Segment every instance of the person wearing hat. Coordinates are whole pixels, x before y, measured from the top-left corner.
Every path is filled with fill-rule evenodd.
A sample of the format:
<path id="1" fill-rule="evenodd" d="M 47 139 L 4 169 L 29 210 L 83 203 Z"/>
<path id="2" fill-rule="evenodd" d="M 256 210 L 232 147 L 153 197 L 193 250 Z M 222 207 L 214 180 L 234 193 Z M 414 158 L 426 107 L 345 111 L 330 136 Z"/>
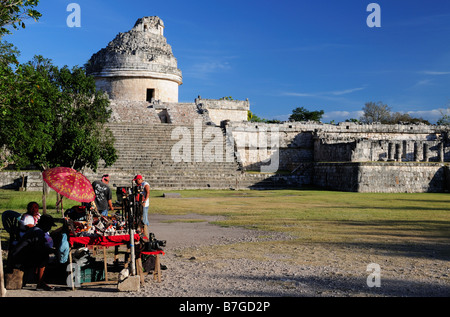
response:
<path id="1" fill-rule="evenodd" d="M 103 216 L 108 216 L 108 208 L 113 211 L 112 200 L 112 192 L 109 186 L 108 186 L 110 179 L 109 175 L 105 173 L 102 177 L 101 181 L 94 181 L 92 184 L 96 197 L 95 202 L 97 209 Z"/>
<path id="2" fill-rule="evenodd" d="M 136 175 L 136 177 L 132 180 L 136 182 L 137 186 L 139 186 L 143 189 L 141 193 L 143 197 L 143 218 L 144 230 L 144 234 L 148 239 L 149 235 L 148 228 L 149 224 L 148 215 L 149 203 L 150 185 L 143 179 L 142 175 Z"/>
<path id="3" fill-rule="evenodd" d="M 45 290 L 49 291 L 55 289 L 44 282 L 44 274 L 46 266 L 49 260 L 49 254 L 54 253 L 53 243 L 48 233 L 52 227 L 56 225 L 52 216 L 43 214 L 40 218 L 37 225 L 28 229 L 13 250 L 12 255 L 12 259 L 14 264 L 24 268 L 31 268 L 36 270 L 38 281 L 36 289 L 39 290 Z"/>

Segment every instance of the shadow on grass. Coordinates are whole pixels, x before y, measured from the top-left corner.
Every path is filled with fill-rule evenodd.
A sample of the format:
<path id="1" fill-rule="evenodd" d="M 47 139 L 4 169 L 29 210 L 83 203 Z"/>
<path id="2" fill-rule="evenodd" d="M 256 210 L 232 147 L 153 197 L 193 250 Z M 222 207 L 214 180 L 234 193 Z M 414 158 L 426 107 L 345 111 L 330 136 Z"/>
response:
<path id="1" fill-rule="evenodd" d="M 336 244 L 358 248 L 362 250 L 373 249 L 377 249 L 390 256 L 401 256 L 436 259 L 450 261 L 450 225 L 450 221 L 435 221 L 429 220 L 425 221 L 421 220 L 416 221 L 400 220 L 355 221 L 339 221 L 339 224 L 348 227 L 346 231 L 350 237 L 363 237 L 364 242 L 336 242 Z M 368 242 L 367 240 L 373 240 Z"/>

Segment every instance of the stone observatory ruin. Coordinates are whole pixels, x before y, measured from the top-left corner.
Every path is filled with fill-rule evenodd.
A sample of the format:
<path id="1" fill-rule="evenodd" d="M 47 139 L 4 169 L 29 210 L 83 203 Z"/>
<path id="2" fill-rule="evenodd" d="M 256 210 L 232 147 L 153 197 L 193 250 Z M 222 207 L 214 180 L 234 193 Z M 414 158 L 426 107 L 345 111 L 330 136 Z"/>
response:
<path id="1" fill-rule="evenodd" d="M 450 188 L 450 127 L 419 124 L 399 124 L 393 125 L 352 123 L 326 124 L 314 122 L 287 122 L 279 124 L 256 123 L 246 121 L 250 105 L 248 100 L 205 99 L 200 96 L 191 103 L 179 102 L 178 93 L 183 77 L 171 48 L 164 35 L 165 25 L 159 17 L 144 17 L 137 20 L 133 28 L 127 32 L 118 34 L 107 46 L 92 56 L 86 66 L 87 72 L 95 78 L 97 88 L 109 95 L 112 117 L 108 125 L 116 140 L 115 144 L 119 157 L 114 166 L 84 173 L 93 180 L 108 172 L 114 185 L 129 186 L 135 174 L 142 174 L 154 189 L 261 189 L 300 188 L 313 185 L 332 190 L 364 192 L 448 192 Z M 28 190 L 41 190 L 40 173 L 29 172 L 26 176 Z M 23 176 L 13 172 L 5 176 L 0 187 L 6 188 Z"/>
<path id="2" fill-rule="evenodd" d="M 178 102 L 178 88 L 182 83 L 182 73 L 177 67 L 177 61 L 173 54 L 172 49 L 164 36 L 164 23 L 159 17 L 145 17 L 138 20 L 133 28 L 128 32 L 118 34 L 114 40 L 109 43 L 107 47 L 94 54 L 88 63 L 87 71 L 95 78 L 98 89 L 105 91 L 112 100 L 148 101 L 159 100 L 163 102 Z"/>

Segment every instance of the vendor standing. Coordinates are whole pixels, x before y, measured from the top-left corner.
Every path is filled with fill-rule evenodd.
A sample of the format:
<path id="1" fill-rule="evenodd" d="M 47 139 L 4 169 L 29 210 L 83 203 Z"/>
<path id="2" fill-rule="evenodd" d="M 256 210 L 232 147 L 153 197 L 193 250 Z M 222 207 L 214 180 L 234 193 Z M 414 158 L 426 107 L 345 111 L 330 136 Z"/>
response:
<path id="1" fill-rule="evenodd" d="M 97 209 L 103 216 L 108 216 L 108 208 L 113 211 L 112 200 L 112 192 L 109 186 L 108 186 L 110 179 L 109 175 L 105 173 L 102 177 L 101 181 L 94 181 L 92 184 L 96 197 L 95 202 Z"/>
<path id="2" fill-rule="evenodd" d="M 147 238 L 149 237 L 149 233 L 148 229 L 149 223 L 148 217 L 149 201 L 150 187 L 148 183 L 144 181 L 142 175 L 138 175 L 133 179 L 136 183 L 138 187 L 139 185 L 142 189 L 141 193 L 143 197 L 143 218 L 144 230 L 144 234 Z"/>

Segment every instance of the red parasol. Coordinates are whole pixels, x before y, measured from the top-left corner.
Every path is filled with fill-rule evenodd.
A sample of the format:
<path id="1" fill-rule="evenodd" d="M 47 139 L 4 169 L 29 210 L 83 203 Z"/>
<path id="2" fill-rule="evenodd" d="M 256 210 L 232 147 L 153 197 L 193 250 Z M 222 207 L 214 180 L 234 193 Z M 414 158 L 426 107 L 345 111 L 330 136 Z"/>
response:
<path id="1" fill-rule="evenodd" d="M 53 189 L 60 194 L 72 200 L 80 202 L 91 202 L 95 200 L 95 193 L 92 186 L 90 181 L 82 174 L 71 168 L 63 167 L 58 167 L 43 171 L 43 180 Z"/>

